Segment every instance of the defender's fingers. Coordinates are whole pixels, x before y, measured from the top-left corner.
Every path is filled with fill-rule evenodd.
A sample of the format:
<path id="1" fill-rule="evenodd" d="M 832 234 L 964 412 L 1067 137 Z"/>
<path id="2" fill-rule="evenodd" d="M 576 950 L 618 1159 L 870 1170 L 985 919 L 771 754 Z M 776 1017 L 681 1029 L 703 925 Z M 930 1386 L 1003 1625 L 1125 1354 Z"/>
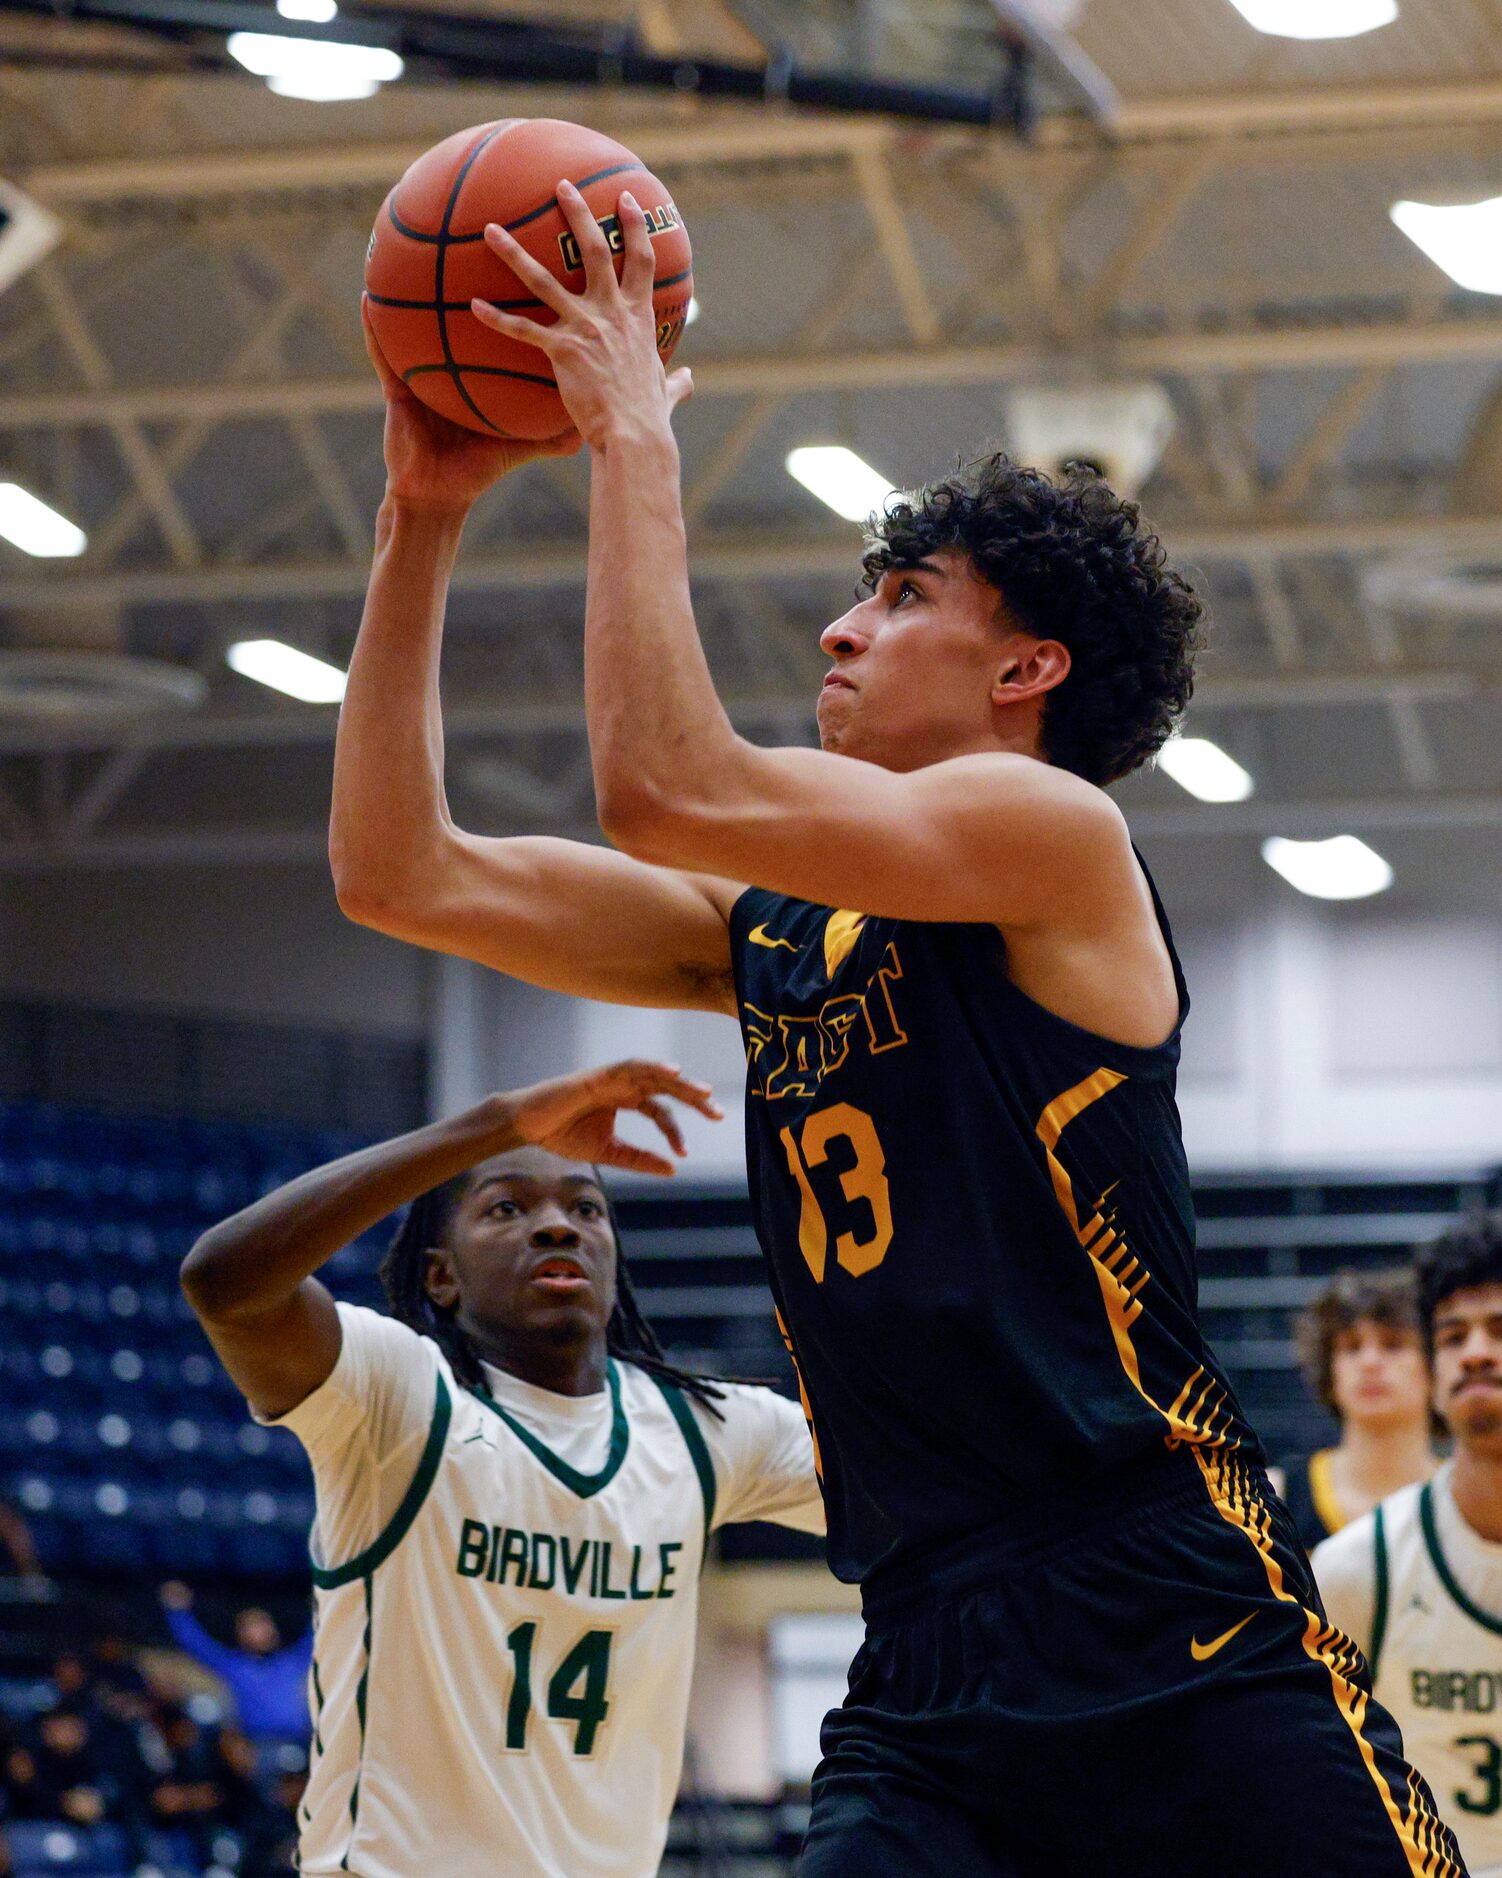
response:
<path id="1" fill-rule="evenodd" d="M 622 231 L 625 257 L 621 278 L 621 289 L 626 298 L 637 304 L 645 303 L 651 297 L 655 275 L 655 259 L 644 213 L 630 191 L 623 191 L 618 202 L 618 216 Z"/>
<path id="2" fill-rule="evenodd" d="M 590 293 L 603 289 L 607 291 L 615 286 L 614 260 L 607 237 L 579 192 L 572 183 L 565 180 L 558 185 L 557 196 L 559 206 L 576 240 L 585 272 L 585 292 Z"/>
<path id="3" fill-rule="evenodd" d="M 490 303 L 477 298 L 470 302 L 471 312 L 481 324 L 501 335 L 548 352 L 552 336 L 558 332 L 559 328 L 545 326 L 522 315 L 504 312 Z"/>
<path id="4" fill-rule="evenodd" d="M 489 223 L 484 230 L 484 238 L 487 245 L 511 270 L 539 301 L 561 315 L 576 296 L 545 266 L 533 256 L 501 224 Z"/>
<path id="5" fill-rule="evenodd" d="M 665 1157 L 650 1150 L 637 1148 L 613 1135 L 596 1156 L 597 1163 L 640 1173 L 671 1177 L 676 1173 L 675 1165 Z"/>
<path id="6" fill-rule="evenodd" d="M 675 1115 L 663 1102 L 655 1098 L 646 1097 L 637 1104 L 637 1111 L 650 1120 L 680 1157 L 685 1156 L 687 1151 L 680 1125 Z"/>

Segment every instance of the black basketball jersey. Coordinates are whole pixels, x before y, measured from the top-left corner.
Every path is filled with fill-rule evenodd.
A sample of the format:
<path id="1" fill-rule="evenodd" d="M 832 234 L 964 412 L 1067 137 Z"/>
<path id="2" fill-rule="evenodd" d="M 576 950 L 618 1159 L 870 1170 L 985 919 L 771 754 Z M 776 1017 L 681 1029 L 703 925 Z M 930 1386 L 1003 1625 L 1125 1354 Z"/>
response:
<path id="1" fill-rule="evenodd" d="M 1003 1518 L 1171 1444 L 1238 1445 L 1262 1455 L 1198 1329 L 1193 1208 L 1174 1095 L 1180 1030 L 1159 1048 L 1135 1048 L 1100 1038 L 1041 1008 L 1008 979 L 1005 942 L 994 926 L 871 918 L 751 888 L 734 905 L 730 926 L 741 1023 L 748 1057 L 747 1146 L 753 1211 L 783 1329 L 799 1371 L 825 1486 L 831 1567 L 846 1580 Z M 1175 955 L 1181 1025 L 1189 1001 Z"/>

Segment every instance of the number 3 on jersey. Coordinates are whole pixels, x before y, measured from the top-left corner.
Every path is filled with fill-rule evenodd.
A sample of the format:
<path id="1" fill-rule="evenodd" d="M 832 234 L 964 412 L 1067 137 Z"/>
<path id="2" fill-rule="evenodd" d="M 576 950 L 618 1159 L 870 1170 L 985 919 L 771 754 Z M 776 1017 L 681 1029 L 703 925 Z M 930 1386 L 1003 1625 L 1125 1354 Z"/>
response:
<path id="1" fill-rule="evenodd" d="M 608 1713 L 607 1691 L 612 1632 L 598 1629 L 587 1631 L 564 1656 L 547 1684 L 546 1713 L 550 1718 L 575 1723 L 573 1752 L 587 1759 L 594 1751 L 596 1736 Z M 505 1745 L 508 1752 L 525 1752 L 532 1705 L 533 1651 L 539 1625 L 533 1620 L 516 1625 L 506 1638 L 514 1660 L 513 1682 L 506 1714 Z"/>
<path id="2" fill-rule="evenodd" d="M 849 1230 L 840 1232 L 834 1240 L 837 1263 L 857 1278 L 881 1264 L 890 1246 L 893 1228 L 884 1153 L 871 1115 L 849 1104 L 839 1103 L 806 1116 L 797 1139 L 791 1126 L 782 1127 L 780 1134 L 790 1172 L 800 1191 L 799 1244 L 816 1283 L 824 1283 L 830 1228 L 812 1186 L 809 1170 L 826 1164 L 832 1143 L 845 1142 L 854 1153 L 854 1162 L 838 1174 L 845 1200 L 869 1209 L 872 1232 L 862 1239 Z"/>

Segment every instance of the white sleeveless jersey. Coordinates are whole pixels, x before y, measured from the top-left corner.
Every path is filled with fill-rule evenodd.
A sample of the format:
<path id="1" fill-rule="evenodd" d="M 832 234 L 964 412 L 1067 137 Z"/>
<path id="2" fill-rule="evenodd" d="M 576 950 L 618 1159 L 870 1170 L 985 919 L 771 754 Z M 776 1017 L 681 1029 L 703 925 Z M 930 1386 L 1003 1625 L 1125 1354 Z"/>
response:
<path id="1" fill-rule="evenodd" d="M 1502 1570 L 1502 1546 L 1489 1546 L 1465 1526 L 1450 1496 L 1448 1466 L 1433 1481 L 1408 1486 L 1316 1548 L 1313 1566 L 1331 1618 L 1361 1644 L 1372 1671 L 1374 1696 L 1400 1723 L 1406 1755 L 1430 1784 L 1439 1813 L 1454 1830 L 1472 1878 L 1502 1878 L 1502 1599 L 1495 1610 L 1484 1609 L 1463 1587 L 1456 1570 L 1474 1584 L 1478 1570 L 1490 1579 Z"/>
<path id="2" fill-rule="evenodd" d="M 717 1501 L 716 1468 L 698 1415 L 683 1394 L 628 1363 L 609 1362 L 609 1442 L 600 1466 L 580 1473 L 495 1398 L 461 1388 L 435 1343 L 405 1331 L 430 1393 L 428 1430 L 410 1483 L 374 1541 L 339 1565 L 321 1564 L 319 1530 L 314 1530 L 316 1619 L 311 1774 L 301 1818 L 301 1872 L 323 1878 L 648 1878 L 657 1870 L 679 1777 L 694 1650 L 700 1568 Z M 768 1390 L 736 1388 L 726 1396 L 730 1416 L 746 1410 L 787 1430 L 798 1409 Z M 816 1526 L 811 1442 L 805 1484 L 781 1488 L 784 1505 L 755 1511 Z M 347 1340 L 364 1313 L 340 1306 Z"/>

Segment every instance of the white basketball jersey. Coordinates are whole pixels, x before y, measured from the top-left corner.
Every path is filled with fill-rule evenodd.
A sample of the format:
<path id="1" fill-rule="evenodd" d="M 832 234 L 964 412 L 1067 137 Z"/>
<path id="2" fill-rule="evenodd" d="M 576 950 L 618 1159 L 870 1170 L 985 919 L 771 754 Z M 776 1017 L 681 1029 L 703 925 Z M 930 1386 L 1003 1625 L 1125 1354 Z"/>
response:
<path id="1" fill-rule="evenodd" d="M 331 1878 L 648 1878 L 657 1870 L 679 1774 L 694 1649 L 699 1575 L 716 1492 L 714 1468 L 694 1411 L 682 1394 L 628 1363 L 610 1362 L 611 1436 L 602 1467 L 580 1474 L 499 1403 L 461 1388 L 435 1344 L 413 1337 L 432 1364 L 431 1427 L 410 1488 L 376 1541 L 344 1565 L 315 1568 L 317 1619 L 312 1681 L 314 1740 L 301 1843 L 301 1872 Z"/>
<path id="2" fill-rule="evenodd" d="M 1370 1515 L 1317 1549 L 1314 1568 L 1319 1576 L 1328 1558 L 1333 1581 L 1356 1561 L 1352 1550 L 1359 1545 L 1369 1562 L 1372 1619 L 1367 1653 L 1376 1697 L 1399 1722 L 1407 1755 L 1429 1783 L 1440 1814 L 1455 1832 L 1472 1878 L 1502 1878 L 1502 1610 L 1484 1611 L 1462 1588 L 1440 1533 L 1452 1520 L 1437 1517 L 1442 1506 L 1454 1513 L 1446 1468 L 1432 1481 L 1401 1489 Z M 1502 1554 L 1466 1530 L 1468 1551 Z"/>

